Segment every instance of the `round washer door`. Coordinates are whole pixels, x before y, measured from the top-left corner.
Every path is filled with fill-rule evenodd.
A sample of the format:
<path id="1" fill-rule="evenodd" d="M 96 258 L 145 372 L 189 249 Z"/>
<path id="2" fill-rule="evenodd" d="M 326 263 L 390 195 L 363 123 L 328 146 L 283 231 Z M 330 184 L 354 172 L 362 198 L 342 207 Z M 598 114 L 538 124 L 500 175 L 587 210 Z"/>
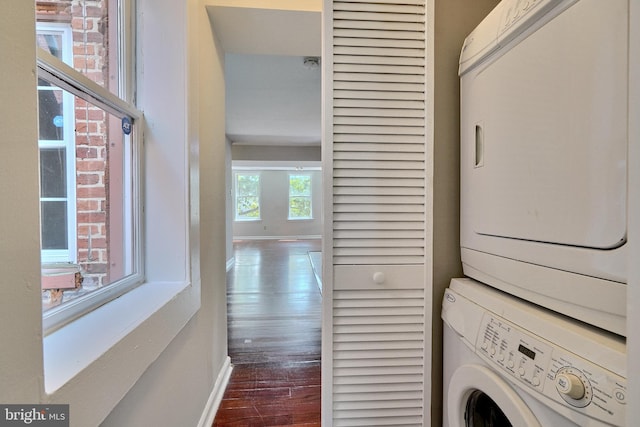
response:
<path id="1" fill-rule="evenodd" d="M 518 427 L 522 426 L 533 427 L 541 427 L 539 422 L 526 404 L 508 384 L 492 371 L 485 367 L 477 365 L 463 365 L 456 370 L 450 379 L 447 398 L 448 402 L 448 410 L 449 427 L 475 427 L 479 426 L 494 427 Z"/>

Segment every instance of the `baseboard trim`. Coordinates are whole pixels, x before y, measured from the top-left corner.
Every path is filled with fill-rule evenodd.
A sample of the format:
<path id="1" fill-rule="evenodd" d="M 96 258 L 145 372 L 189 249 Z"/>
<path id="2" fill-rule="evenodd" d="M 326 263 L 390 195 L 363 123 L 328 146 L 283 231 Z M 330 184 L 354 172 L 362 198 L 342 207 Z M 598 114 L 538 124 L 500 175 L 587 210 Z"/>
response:
<path id="1" fill-rule="evenodd" d="M 230 357 L 227 357 L 219 373 L 211 393 L 209 397 L 197 427 L 208 427 L 212 426 L 216 414 L 221 402 L 232 372 L 233 367 L 231 364 Z"/>

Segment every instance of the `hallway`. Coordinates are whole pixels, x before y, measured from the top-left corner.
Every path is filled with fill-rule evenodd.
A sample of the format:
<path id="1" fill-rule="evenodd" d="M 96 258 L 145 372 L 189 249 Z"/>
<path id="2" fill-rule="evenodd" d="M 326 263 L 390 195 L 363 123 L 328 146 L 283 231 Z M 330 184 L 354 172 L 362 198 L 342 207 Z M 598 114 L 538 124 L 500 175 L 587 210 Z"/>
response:
<path id="1" fill-rule="evenodd" d="M 234 267 L 228 272 L 227 285 L 229 354 L 234 367 L 231 378 L 213 425 L 218 427 L 227 426 L 320 426 L 321 293 L 310 262 L 309 253 L 320 251 L 321 240 L 296 240 L 290 241 L 259 240 L 234 242 Z"/>

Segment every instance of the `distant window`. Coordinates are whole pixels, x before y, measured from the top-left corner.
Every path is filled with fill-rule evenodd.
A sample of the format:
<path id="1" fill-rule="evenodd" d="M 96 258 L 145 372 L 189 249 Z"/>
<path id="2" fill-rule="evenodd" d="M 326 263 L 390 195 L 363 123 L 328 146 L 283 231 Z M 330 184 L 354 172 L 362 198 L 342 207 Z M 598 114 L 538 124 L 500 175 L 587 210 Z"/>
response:
<path id="1" fill-rule="evenodd" d="M 258 220 L 261 218 L 260 213 L 260 174 L 235 173 L 235 193 L 236 199 L 235 220 Z"/>
<path id="2" fill-rule="evenodd" d="M 312 200 L 311 177 L 310 175 L 289 175 L 289 209 L 288 218 L 293 220 L 300 219 L 312 219 Z"/>

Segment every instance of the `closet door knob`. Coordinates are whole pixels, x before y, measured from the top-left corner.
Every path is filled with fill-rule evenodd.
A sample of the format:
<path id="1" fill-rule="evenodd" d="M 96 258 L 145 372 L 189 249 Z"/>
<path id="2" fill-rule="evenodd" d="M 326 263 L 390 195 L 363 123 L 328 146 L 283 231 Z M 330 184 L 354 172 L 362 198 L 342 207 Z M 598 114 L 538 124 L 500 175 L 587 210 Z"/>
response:
<path id="1" fill-rule="evenodd" d="M 377 284 L 383 284 L 385 281 L 385 274 L 382 272 L 375 272 L 373 275 L 373 281 Z"/>

